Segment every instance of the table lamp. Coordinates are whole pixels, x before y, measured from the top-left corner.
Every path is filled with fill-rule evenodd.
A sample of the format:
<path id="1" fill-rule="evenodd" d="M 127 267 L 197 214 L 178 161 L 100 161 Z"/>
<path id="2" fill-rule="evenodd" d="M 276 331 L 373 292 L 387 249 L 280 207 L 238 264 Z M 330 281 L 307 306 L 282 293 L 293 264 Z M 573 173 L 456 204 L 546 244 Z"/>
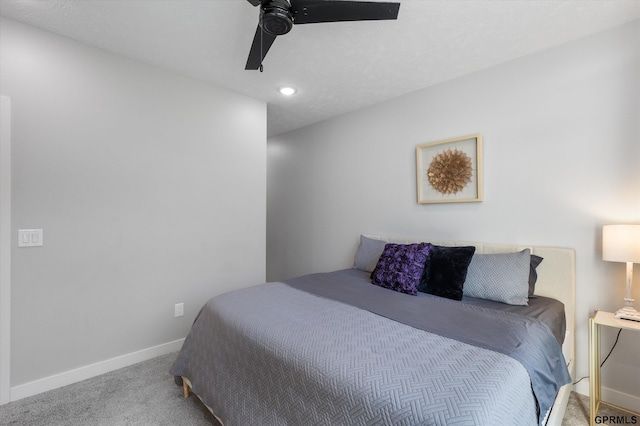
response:
<path id="1" fill-rule="evenodd" d="M 632 296 L 633 263 L 640 263 L 640 225 L 608 225 L 603 227 L 603 260 L 617 262 L 626 262 L 626 289 L 625 306 L 616 312 L 615 318 L 640 321 L 640 313 L 633 306 L 634 300 Z"/>

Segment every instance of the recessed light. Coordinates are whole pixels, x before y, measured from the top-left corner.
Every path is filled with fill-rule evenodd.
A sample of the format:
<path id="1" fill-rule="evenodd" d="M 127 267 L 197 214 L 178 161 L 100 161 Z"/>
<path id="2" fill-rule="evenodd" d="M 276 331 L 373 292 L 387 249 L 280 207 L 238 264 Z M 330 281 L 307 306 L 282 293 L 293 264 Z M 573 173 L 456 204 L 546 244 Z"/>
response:
<path id="1" fill-rule="evenodd" d="M 291 87 L 283 87 L 279 89 L 279 91 L 282 95 L 289 96 L 290 96 L 296 93 L 296 89 Z"/>

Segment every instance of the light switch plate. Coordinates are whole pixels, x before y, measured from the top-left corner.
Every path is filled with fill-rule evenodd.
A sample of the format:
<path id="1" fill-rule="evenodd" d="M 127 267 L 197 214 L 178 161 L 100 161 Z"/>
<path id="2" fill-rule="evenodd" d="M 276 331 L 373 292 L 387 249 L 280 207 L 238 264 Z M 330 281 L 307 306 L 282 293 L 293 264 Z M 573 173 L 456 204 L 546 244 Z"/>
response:
<path id="1" fill-rule="evenodd" d="M 43 245 L 43 229 L 22 229 L 18 231 L 18 247 L 37 247 Z"/>

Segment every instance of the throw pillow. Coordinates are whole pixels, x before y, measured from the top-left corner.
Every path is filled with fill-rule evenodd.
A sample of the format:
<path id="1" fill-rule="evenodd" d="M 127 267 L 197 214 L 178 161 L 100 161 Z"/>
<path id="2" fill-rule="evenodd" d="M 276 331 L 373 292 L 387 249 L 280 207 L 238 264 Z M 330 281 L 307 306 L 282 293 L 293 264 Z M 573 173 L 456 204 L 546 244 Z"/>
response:
<path id="1" fill-rule="evenodd" d="M 408 244 L 401 244 L 387 243 L 371 275 L 373 284 L 396 291 L 412 295 L 416 295 L 418 286 L 423 275 L 425 267 L 432 245 L 428 243 Z"/>
<path id="2" fill-rule="evenodd" d="M 467 270 L 475 251 L 475 246 L 452 247 L 436 246 L 434 245 L 431 250 L 429 258 L 426 265 L 424 277 L 420 285 L 418 290 L 427 293 L 455 300 L 461 300 L 463 295 L 463 288 L 467 274 Z"/>

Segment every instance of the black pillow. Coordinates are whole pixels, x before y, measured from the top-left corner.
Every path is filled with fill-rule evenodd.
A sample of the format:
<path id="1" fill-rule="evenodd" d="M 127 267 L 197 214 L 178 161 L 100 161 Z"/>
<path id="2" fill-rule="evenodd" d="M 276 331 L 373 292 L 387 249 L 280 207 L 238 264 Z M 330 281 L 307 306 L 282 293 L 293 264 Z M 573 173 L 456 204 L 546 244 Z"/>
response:
<path id="1" fill-rule="evenodd" d="M 535 286 L 537 279 L 537 273 L 536 269 L 539 264 L 543 261 L 542 257 L 535 255 L 531 255 L 530 264 L 529 284 L 528 297 L 534 297 Z"/>
<path id="2" fill-rule="evenodd" d="M 420 284 L 418 290 L 427 293 L 455 300 L 461 300 L 463 295 L 463 287 L 466 277 L 468 268 L 475 251 L 475 246 L 453 247 L 436 246 L 433 245 L 425 269 L 423 279 Z"/>

